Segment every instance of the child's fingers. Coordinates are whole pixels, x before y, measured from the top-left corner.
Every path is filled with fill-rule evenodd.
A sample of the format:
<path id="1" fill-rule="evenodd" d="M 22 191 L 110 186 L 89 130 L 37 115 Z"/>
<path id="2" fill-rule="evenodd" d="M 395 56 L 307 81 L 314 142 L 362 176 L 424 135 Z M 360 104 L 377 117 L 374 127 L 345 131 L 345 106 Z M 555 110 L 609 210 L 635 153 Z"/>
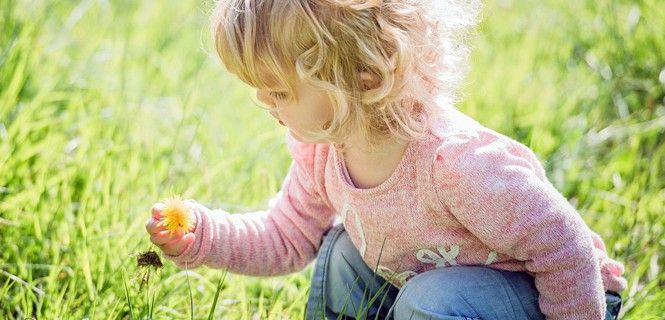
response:
<path id="1" fill-rule="evenodd" d="M 175 240 L 181 240 L 183 237 L 183 233 L 179 232 L 175 232 L 171 233 L 171 232 L 167 230 L 162 230 L 164 231 L 159 231 L 151 235 L 151 241 L 156 244 L 159 245 L 163 245 Z"/>
<path id="2" fill-rule="evenodd" d="M 161 218 L 161 213 L 164 209 L 165 208 L 165 204 L 158 202 L 153 205 L 151 209 L 153 219 L 160 220 Z"/>
<path id="3" fill-rule="evenodd" d="M 175 240 L 169 235 L 169 231 L 160 231 L 151 235 L 150 239 L 154 244 L 159 246 L 167 244 L 169 242 Z"/>
<path id="4" fill-rule="evenodd" d="M 150 235 L 154 235 L 156 233 L 161 231 L 166 230 L 165 227 L 160 224 L 160 221 L 155 219 L 151 217 L 146 222 L 145 226 L 146 230 Z"/>
<path id="5" fill-rule="evenodd" d="M 187 247 L 194 241 L 195 237 L 194 233 L 188 233 L 181 238 L 170 241 L 160 247 L 165 254 L 176 256 L 182 254 Z"/>

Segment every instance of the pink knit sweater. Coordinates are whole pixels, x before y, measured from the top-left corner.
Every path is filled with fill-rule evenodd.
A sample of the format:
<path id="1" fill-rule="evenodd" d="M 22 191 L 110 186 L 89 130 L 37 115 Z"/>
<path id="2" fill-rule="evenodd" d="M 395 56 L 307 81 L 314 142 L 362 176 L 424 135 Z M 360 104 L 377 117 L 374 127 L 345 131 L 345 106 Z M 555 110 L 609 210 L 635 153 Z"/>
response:
<path id="1" fill-rule="evenodd" d="M 527 272 L 533 276 L 539 293 L 539 306 L 548 319 L 604 319 L 606 290 L 622 291 L 626 286 L 623 265 L 607 256 L 603 241 L 585 223 L 576 211 L 548 180 L 539 160 L 529 148 L 512 139 L 486 128 L 457 110 L 449 109 L 425 139 L 411 141 L 395 173 L 379 186 L 367 189 L 354 188 L 350 180 L 339 151 L 329 144 L 304 144 L 288 137 L 288 146 L 294 160 L 279 193 L 267 211 L 242 214 L 230 214 L 221 210 L 211 210 L 195 201 L 188 201 L 196 217 L 196 241 L 179 256 L 169 256 L 178 266 L 194 268 L 203 264 L 237 273 L 253 275 L 279 275 L 301 270 L 315 258 L 324 234 L 337 220 L 342 223 L 367 264 L 394 285 L 400 287 L 414 275 L 431 269 L 459 265 L 482 265 L 498 269 Z"/>

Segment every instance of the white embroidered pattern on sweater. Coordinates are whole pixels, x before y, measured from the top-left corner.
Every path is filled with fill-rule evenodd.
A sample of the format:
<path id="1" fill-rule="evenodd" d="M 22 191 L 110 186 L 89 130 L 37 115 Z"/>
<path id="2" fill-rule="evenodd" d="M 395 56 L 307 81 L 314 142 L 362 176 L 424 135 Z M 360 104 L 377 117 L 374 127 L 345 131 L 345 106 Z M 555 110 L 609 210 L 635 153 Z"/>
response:
<path id="1" fill-rule="evenodd" d="M 446 246 L 441 246 L 437 247 L 438 254 L 432 250 L 426 249 L 422 249 L 416 252 L 416 258 L 423 263 L 434 264 L 436 268 L 445 267 L 446 263 L 453 267 L 459 264 L 456 259 L 459 255 L 460 251 L 460 245 L 450 245 L 450 250 L 446 250 Z M 497 257 L 497 253 L 494 251 L 490 251 L 484 265 L 489 265 L 496 261 Z"/>
<path id="2" fill-rule="evenodd" d="M 435 264 L 435 268 L 444 267 L 447 263 L 452 266 L 458 265 L 456 259 L 459 254 L 460 245 L 454 245 L 450 247 L 450 250 L 446 250 L 445 246 L 441 246 L 437 247 L 439 254 L 436 253 L 428 249 L 423 249 L 419 250 L 416 254 L 416 258 L 420 261 L 424 263 Z"/>
<path id="3" fill-rule="evenodd" d="M 488 257 L 485 263 L 483 264 L 488 265 L 489 265 L 496 261 L 497 257 L 497 253 L 495 251 L 491 251 L 488 255 Z"/>
<path id="4" fill-rule="evenodd" d="M 365 253 L 367 245 L 364 232 L 360 218 L 356 210 L 350 205 L 349 201 L 346 201 L 340 213 L 342 221 L 345 222 L 349 211 L 353 212 L 354 218 L 355 228 L 357 232 L 361 242 L 359 250 L 360 256 L 364 258 Z"/>
<path id="5" fill-rule="evenodd" d="M 416 252 L 416 257 L 421 263 L 434 264 L 436 269 L 447 265 L 454 266 L 458 265 L 457 258 L 460 252 L 460 245 L 451 245 L 447 251 L 445 246 L 437 246 L 438 253 L 428 249 L 421 249 Z M 365 234 L 360 217 L 355 209 L 351 205 L 349 201 L 347 200 L 341 210 L 340 215 L 343 222 L 345 222 L 349 212 L 352 212 L 354 219 L 354 227 L 360 239 L 360 246 L 359 250 L 360 256 L 364 258 L 367 245 Z M 417 274 L 410 270 L 399 272 L 394 271 L 387 267 L 380 265 L 377 268 L 377 274 L 390 281 L 397 284 L 402 285 L 411 277 Z M 484 265 L 489 265 L 496 261 L 498 254 L 494 251 L 490 251 Z"/>
<path id="6" fill-rule="evenodd" d="M 409 270 L 404 271 L 399 273 L 390 269 L 390 268 L 380 265 L 377 268 L 376 273 L 388 281 L 397 285 L 402 286 L 412 277 L 416 275 L 416 272 Z"/>

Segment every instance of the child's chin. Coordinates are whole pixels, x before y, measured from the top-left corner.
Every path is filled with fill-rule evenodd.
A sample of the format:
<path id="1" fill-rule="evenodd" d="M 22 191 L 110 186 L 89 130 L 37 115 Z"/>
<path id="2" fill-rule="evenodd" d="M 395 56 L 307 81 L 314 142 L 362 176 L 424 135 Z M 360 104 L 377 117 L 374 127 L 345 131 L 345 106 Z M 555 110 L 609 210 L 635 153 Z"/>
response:
<path id="1" fill-rule="evenodd" d="M 291 135 L 298 141 L 304 143 L 310 143 L 309 140 L 304 138 L 299 134 L 292 130 L 289 130 Z"/>
<path id="2" fill-rule="evenodd" d="M 293 130 L 291 130 L 289 129 L 290 134 L 298 141 L 302 143 L 312 144 L 316 144 L 325 143 L 325 141 L 322 141 L 315 139 L 303 136 Z"/>

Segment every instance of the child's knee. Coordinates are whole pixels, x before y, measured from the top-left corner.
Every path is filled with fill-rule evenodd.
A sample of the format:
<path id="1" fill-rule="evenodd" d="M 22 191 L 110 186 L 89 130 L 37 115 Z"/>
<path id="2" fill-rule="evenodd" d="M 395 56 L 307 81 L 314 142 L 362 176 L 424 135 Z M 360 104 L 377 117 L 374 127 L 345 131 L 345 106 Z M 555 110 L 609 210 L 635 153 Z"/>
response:
<path id="1" fill-rule="evenodd" d="M 502 271 L 480 266 L 455 266 L 431 270 L 417 275 L 410 279 L 401 289 L 395 303 L 394 312 L 396 319 L 400 318 L 425 319 L 433 315 L 458 317 L 465 319 L 525 319 L 544 319 L 537 302 L 538 294 L 534 286 L 532 277 L 525 273 L 518 272 Z"/>
<path id="2" fill-rule="evenodd" d="M 480 270 L 464 267 L 448 267 L 450 268 L 437 269 L 419 274 L 410 279 L 400 290 L 394 306 L 394 315 L 396 319 L 425 319 L 430 316 L 438 315 L 457 316 L 463 319 L 479 319 L 474 310 L 474 298 L 468 295 L 472 289 L 467 284 L 471 284 L 469 280 L 469 272 L 473 273 Z"/>

